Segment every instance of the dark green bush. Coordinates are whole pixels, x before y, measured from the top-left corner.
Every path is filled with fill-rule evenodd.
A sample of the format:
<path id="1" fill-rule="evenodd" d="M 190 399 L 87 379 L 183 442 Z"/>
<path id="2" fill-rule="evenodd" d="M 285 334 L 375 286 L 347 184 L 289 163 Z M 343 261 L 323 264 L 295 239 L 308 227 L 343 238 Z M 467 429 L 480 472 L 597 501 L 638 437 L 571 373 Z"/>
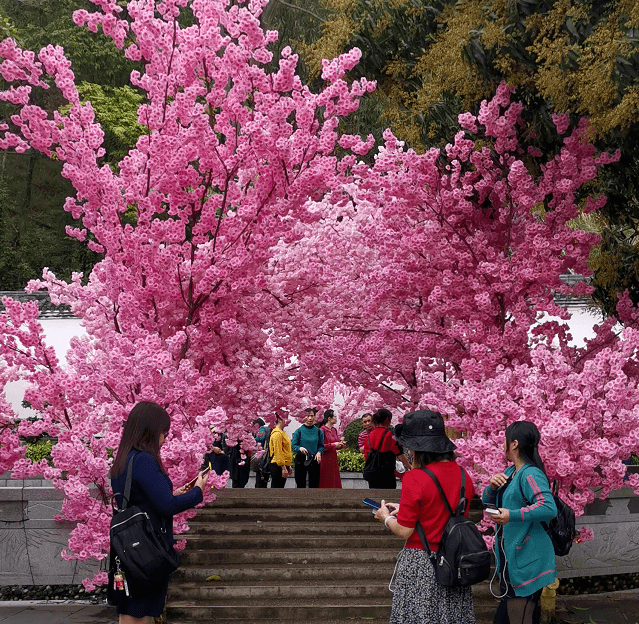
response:
<path id="1" fill-rule="evenodd" d="M 344 438 L 347 444 L 347 448 L 351 449 L 355 451 L 359 451 L 357 444 L 357 439 L 359 435 L 363 430 L 362 419 L 360 418 L 353 421 L 347 425 L 344 431 Z"/>

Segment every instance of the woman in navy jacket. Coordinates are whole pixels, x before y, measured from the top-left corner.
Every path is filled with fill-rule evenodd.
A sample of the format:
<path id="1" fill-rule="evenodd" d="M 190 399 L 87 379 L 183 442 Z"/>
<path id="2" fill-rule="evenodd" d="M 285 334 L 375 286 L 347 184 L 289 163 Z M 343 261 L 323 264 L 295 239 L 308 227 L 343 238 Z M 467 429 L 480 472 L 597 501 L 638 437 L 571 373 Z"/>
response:
<path id="1" fill-rule="evenodd" d="M 122 436 L 110 474 L 112 490 L 116 495 L 117 504 L 121 505 L 121 493 L 124 492 L 128 462 L 133 460 L 130 506 L 136 505 L 147 512 L 154 527 L 165 540 L 168 548 L 173 547 L 173 516 L 195 506 L 203 500 L 203 490 L 209 475 L 199 476 L 190 492 L 182 488 L 175 491 L 162 463 L 159 452 L 170 427 L 170 416 L 161 406 L 150 402 L 140 402 L 131 411 L 125 423 Z M 116 605 L 120 624 L 152 624 L 155 617 L 159 617 L 163 612 L 167 593 L 169 576 L 157 580 L 144 595 L 122 596 Z"/>
<path id="2" fill-rule="evenodd" d="M 540 522 L 549 522 L 558 513 L 538 450 L 540 435 L 536 426 L 532 422 L 520 421 L 510 425 L 506 430 L 505 459 L 513 464 L 502 473 L 493 475 L 483 493 L 483 502 L 499 510 L 499 514 L 489 515 L 497 525 L 495 537 L 496 573 L 500 573 L 500 602 L 493 624 L 538 624 L 540 616 L 539 602 L 542 588 L 555 580 L 556 573 L 554 549 L 551 541 Z"/>

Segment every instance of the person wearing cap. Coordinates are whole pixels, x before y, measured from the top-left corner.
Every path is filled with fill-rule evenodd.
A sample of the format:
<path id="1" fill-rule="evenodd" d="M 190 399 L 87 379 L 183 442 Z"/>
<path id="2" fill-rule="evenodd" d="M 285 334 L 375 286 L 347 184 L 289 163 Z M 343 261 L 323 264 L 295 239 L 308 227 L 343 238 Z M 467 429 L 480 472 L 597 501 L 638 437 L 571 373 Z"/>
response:
<path id="1" fill-rule="evenodd" d="M 291 440 L 293 453 L 296 453 L 295 460 L 295 479 L 297 488 L 306 488 L 307 474 L 309 488 L 318 488 L 320 479 L 320 464 L 322 455 L 324 451 L 324 435 L 321 430 L 316 427 L 316 418 L 315 411 L 307 411 L 303 414 L 304 424 L 294 432 Z"/>
<path id="2" fill-rule="evenodd" d="M 460 498 L 461 484 L 461 472 L 455 460 L 455 444 L 446 436 L 443 418 L 439 413 L 428 410 L 420 410 L 405 415 L 404 422 L 394 428 L 399 442 L 410 454 L 412 469 L 403 477 L 400 505 L 382 502 L 374 517 L 394 534 L 406 540 L 405 546 L 398 557 L 394 575 L 393 597 L 390 624 L 476 624 L 471 587 L 444 587 L 436 581 L 433 564 L 416 531 L 417 521 L 421 524 L 431 551 L 436 553 L 443 532 L 450 515 L 433 480 L 422 468 L 426 467 L 436 476 L 451 506 L 455 508 Z M 474 486 L 466 473 L 465 496 L 469 502 L 474 494 Z"/>
<path id="3" fill-rule="evenodd" d="M 271 457 L 271 488 L 285 488 L 286 479 L 292 474 L 292 463 L 291 440 L 284 430 L 284 417 L 276 412 L 275 419 L 275 424 L 269 439 L 269 453 Z"/>

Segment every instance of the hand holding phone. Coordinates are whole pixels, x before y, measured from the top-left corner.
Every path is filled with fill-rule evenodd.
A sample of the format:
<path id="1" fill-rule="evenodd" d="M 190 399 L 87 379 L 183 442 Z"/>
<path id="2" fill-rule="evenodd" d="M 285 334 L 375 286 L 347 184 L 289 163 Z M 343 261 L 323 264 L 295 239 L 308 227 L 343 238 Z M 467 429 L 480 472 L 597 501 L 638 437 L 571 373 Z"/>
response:
<path id="1" fill-rule="evenodd" d="M 204 485 L 206 482 L 206 480 L 211 469 L 210 465 L 195 477 L 184 485 L 183 488 L 186 492 L 194 487 L 199 479 L 204 478 Z"/>

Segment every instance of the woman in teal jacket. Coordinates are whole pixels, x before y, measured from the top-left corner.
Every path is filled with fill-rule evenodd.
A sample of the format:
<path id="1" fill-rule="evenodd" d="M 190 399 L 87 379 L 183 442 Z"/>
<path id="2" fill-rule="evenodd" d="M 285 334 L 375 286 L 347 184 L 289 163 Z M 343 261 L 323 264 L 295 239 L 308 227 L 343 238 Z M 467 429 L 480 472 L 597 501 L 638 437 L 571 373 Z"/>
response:
<path id="1" fill-rule="evenodd" d="M 505 460 L 513 463 L 504 472 L 493 475 L 483 493 L 483 501 L 488 508 L 496 508 L 499 513 L 489 515 L 496 523 L 495 545 L 496 571 L 499 575 L 501 601 L 494 620 L 494 624 L 538 624 L 540 615 L 539 600 L 543 587 L 553 582 L 556 575 L 555 558 L 553 546 L 541 523 L 550 521 L 558 513 L 538 450 L 540 435 L 536 426 L 532 422 L 520 421 L 510 425 L 506 431 Z"/>

